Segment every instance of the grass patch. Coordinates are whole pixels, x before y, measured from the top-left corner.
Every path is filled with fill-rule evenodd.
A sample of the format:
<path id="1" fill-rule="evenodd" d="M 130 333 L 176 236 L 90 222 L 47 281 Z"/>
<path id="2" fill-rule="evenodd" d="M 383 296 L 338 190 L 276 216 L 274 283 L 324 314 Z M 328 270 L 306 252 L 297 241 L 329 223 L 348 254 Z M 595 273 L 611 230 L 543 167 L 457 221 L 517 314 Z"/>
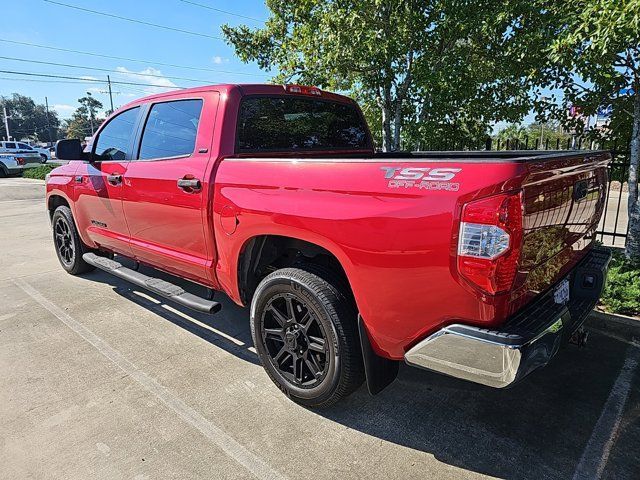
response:
<path id="1" fill-rule="evenodd" d="M 44 180 L 46 175 L 51 171 L 59 165 L 50 165 L 44 164 L 37 167 L 25 169 L 23 172 L 23 177 L 26 178 L 37 179 Z"/>
<path id="2" fill-rule="evenodd" d="M 629 260 L 620 252 L 614 250 L 613 255 L 609 268 L 606 287 L 601 298 L 601 303 L 608 312 L 634 316 L 640 315 L 640 259 Z"/>

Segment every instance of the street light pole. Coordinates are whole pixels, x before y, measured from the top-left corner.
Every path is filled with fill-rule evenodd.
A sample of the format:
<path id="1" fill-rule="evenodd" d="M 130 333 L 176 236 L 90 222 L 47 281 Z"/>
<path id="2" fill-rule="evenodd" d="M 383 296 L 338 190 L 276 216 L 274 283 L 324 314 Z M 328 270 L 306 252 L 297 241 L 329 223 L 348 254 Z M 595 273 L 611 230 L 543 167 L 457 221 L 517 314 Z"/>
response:
<path id="1" fill-rule="evenodd" d="M 8 119 L 9 118 L 7 114 L 6 105 L 3 105 L 4 122 L 6 134 L 6 139 L 9 140 L 11 139 L 10 134 L 9 128 Z"/>

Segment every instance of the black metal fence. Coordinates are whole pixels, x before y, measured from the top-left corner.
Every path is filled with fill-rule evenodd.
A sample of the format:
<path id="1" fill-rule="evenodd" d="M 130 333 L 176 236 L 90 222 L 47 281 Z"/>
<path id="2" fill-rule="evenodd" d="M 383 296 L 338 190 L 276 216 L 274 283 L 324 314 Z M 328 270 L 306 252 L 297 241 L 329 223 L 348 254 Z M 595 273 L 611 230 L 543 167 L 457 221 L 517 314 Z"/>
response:
<path id="1" fill-rule="evenodd" d="M 546 139 L 541 143 L 539 138 L 532 140 L 509 139 L 505 140 L 488 138 L 485 142 L 473 145 L 467 143 L 461 144 L 440 145 L 433 150 L 570 150 L 578 151 L 591 150 L 609 150 L 612 155 L 612 161 L 609 166 L 609 183 L 607 187 L 605 209 L 596 233 L 596 238 L 606 245 L 624 247 L 628 231 L 628 185 L 627 181 L 630 167 L 629 143 L 615 142 L 600 142 L 577 136 L 573 136 L 565 140 L 555 139 Z"/>

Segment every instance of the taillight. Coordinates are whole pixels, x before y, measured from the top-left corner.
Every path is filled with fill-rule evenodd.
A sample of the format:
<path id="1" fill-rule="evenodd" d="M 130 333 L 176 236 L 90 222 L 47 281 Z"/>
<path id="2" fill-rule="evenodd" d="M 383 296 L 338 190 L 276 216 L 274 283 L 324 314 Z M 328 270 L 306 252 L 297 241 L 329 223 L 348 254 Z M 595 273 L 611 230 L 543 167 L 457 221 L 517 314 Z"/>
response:
<path id="1" fill-rule="evenodd" d="M 284 85 L 285 91 L 292 93 L 304 94 L 308 95 L 321 96 L 322 94 L 321 90 L 316 87 L 291 84 L 287 84 L 289 85 Z"/>
<path id="2" fill-rule="evenodd" d="M 515 279 L 522 241 L 522 201 L 521 192 L 513 194 L 500 194 L 465 204 L 463 208 L 458 243 L 458 270 L 461 275 L 485 292 L 493 295 L 510 289 Z"/>

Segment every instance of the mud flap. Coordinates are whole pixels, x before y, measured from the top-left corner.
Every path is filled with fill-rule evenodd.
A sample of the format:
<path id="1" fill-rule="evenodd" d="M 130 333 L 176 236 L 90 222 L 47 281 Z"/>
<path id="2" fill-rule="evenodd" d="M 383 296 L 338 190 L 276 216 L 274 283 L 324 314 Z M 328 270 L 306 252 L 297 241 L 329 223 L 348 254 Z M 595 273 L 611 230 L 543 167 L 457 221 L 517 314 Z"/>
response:
<path id="1" fill-rule="evenodd" d="M 394 381 L 397 376 L 400 362 L 384 358 L 376 354 L 371 345 L 362 317 L 358 314 L 358 326 L 368 391 L 372 395 L 378 394 Z"/>

